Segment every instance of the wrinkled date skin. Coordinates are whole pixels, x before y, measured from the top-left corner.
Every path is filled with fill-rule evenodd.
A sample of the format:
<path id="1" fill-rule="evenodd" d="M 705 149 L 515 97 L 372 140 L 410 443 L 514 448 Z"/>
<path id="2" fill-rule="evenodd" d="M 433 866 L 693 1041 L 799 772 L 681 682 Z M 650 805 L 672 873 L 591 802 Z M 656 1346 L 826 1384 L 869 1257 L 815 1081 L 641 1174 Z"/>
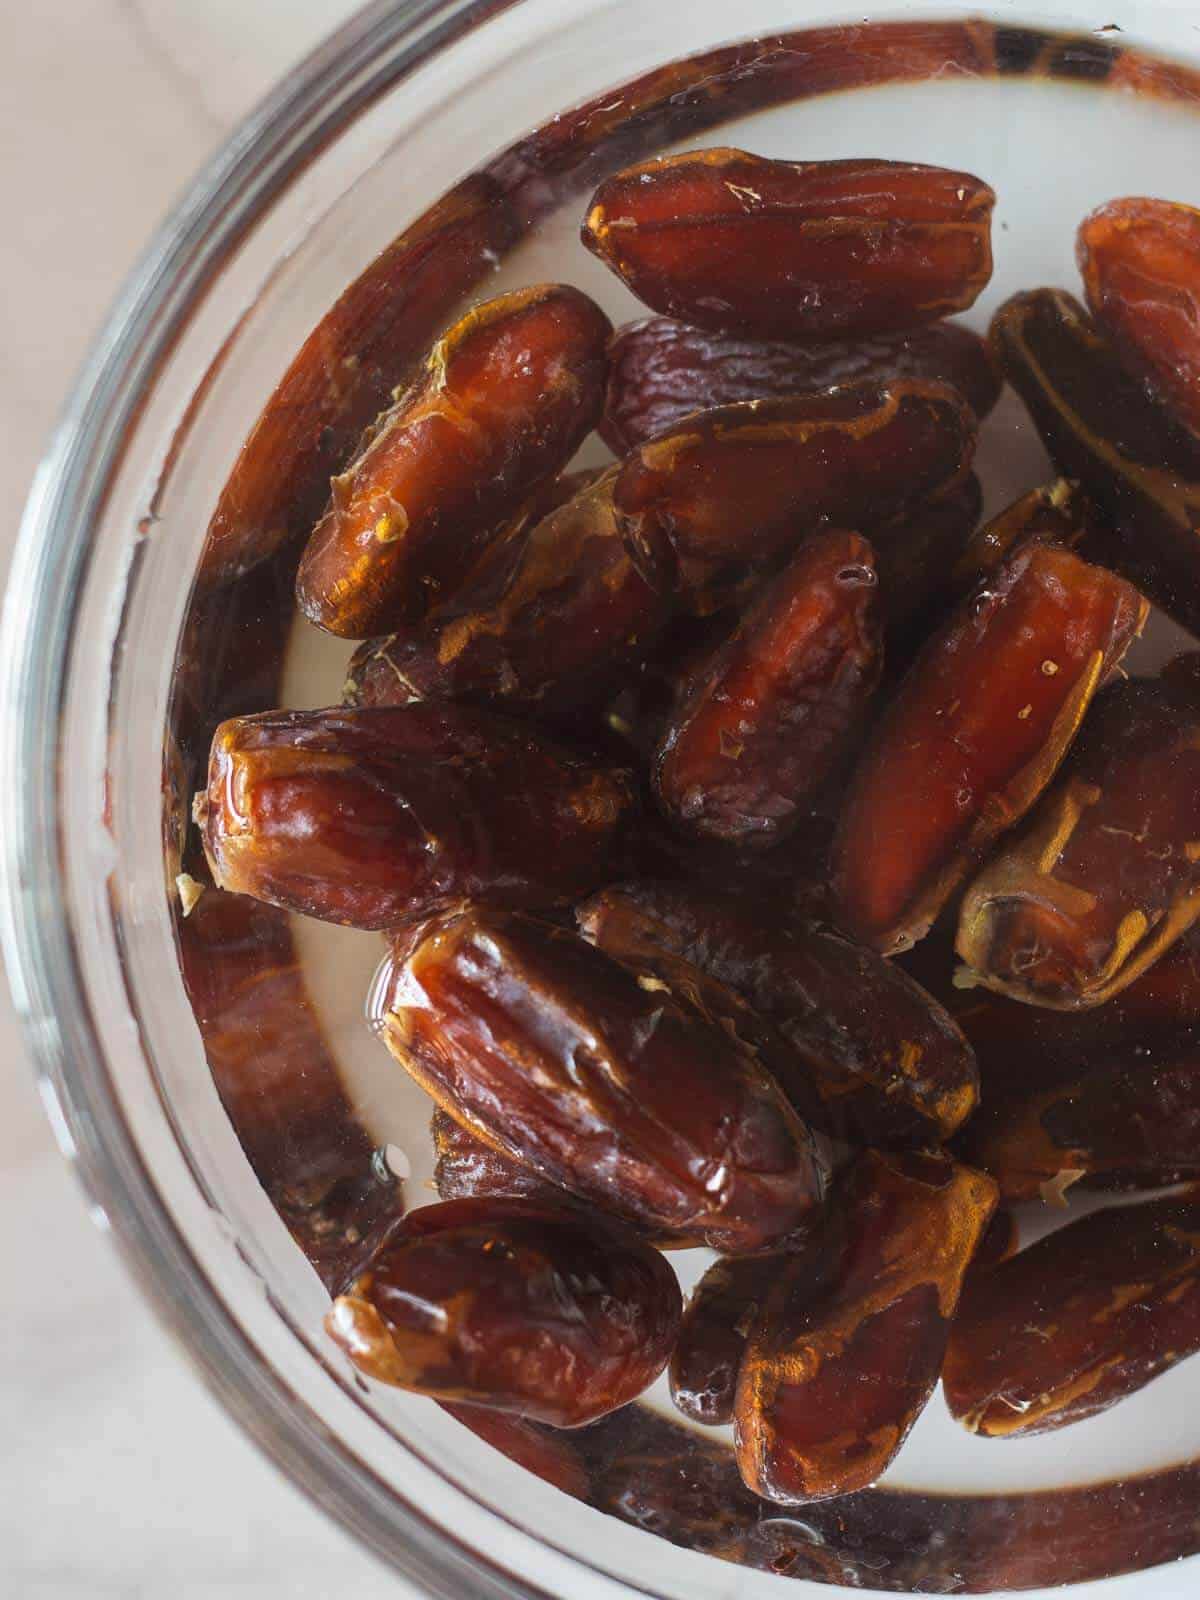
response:
<path id="1" fill-rule="evenodd" d="M 614 503 L 623 529 L 644 569 L 653 574 L 673 565 L 684 588 L 701 585 L 728 563 L 763 561 L 792 548 L 825 523 L 866 531 L 958 486 L 970 468 L 975 446 L 975 422 L 963 400 L 944 385 L 924 380 L 904 380 L 888 385 L 861 383 L 810 395 L 726 406 L 688 418 L 640 447 L 625 460 L 614 488 Z"/>
<path id="2" fill-rule="evenodd" d="M 720 146 L 649 161 L 614 174 L 595 191 L 582 231 L 583 242 L 650 308 L 700 328 L 758 338 L 807 340 L 886 333 L 933 321 L 970 306 L 990 278 L 992 190 L 972 175 L 934 167 L 867 159 L 803 163 L 772 160 Z"/>
<path id="3" fill-rule="evenodd" d="M 1059 472 L 1078 482 L 1107 524 L 1103 559 L 1138 584 L 1156 603 L 1194 633 L 1200 631 L 1200 443 L 1152 399 L 1141 382 L 1125 370 L 1109 342 L 1101 336 L 1078 301 L 1061 291 L 1045 289 L 1016 296 L 997 311 L 989 335 L 999 364 L 1025 404 Z"/>
<path id="4" fill-rule="evenodd" d="M 452 601 L 438 608 L 413 629 L 362 646 L 351 663 L 350 680 L 356 701 L 368 705 L 396 704 L 421 699 L 471 698 L 525 710 L 559 710 L 595 700 L 648 652 L 673 612 L 672 597 L 648 583 L 633 563 L 616 523 L 612 500 L 615 471 L 602 476 L 522 534 L 509 551 L 490 553 Z"/>
<path id="5" fill-rule="evenodd" d="M 488 1406 L 561 1427 L 577 1427 L 633 1400 L 657 1377 L 667 1362 L 678 1329 L 682 1303 L 675 1275 L 657 1252 L 601 1219 L 527 1200 L 456 1200 L 410 1212 L 349 1291 L 336 1299 L 326 1321 L 327 1331 L 362 1373 L 385 1383 L 446 1400 Z"/>
<path id="6" fill-rule="evenodd" d="M 430 326 L 438 326 L 515 240 L 519 223 L 496 184 L 476 173 L 451 190 L 400 236 L 349 286 L 303 344 L 244 442 L 212 516 L 197 578 L 203 587 L 233 580 L 268 558 L 292 537 L 310 532 L 328 497 L 330 478 L 344 463 L 367 426 L 389 402 L 393 390 L 427 346 Z"/>
<path id="7" fill-rule="evenodd" d="M 196 816 L 216 885 L 331 922 L 367 929 L 391 928 L 410 913 L 442 898 L 485 892 L 508 903 L 545 904 L 603 880 L 606 854 L 632 798 L 627 775 L 577 758 L 517 724 L 466 707 L 419 705 L 409 707 L 264 713 L 223 722 L 214 735 L 207 792 L 197 797 Z"/>
<path id="8" fill-rule="evenodd" d="M 350 638 L 374 637 L 420 617 L 459 582 L 475 557 L 541 483 L 559 473 L 600 416 L 606 370 L 605 346 L 612 325 L 592 300 L 569 286 L 550 284 L 514 291 L 474 307 L 431 348 L 422 373 L 379 421 L 361 452 L 332 484 L 332 503 L 312 532 L 297 574 L 297 601 L 305 616 L 325 630 Z"/>
<path id="9" fill-rule="evenodd" d="M 531 917 L 470 904 L 397 941 L 380 992 L 383 1041 L 411 1075 L 448 1113 L 485 1141 L 559 1185 L 633 1223 L 733 1254 L 758 1252 L 808 1224 L 821 1198 L 822 1181 L 809 1134 L 748 1045 L 671 993 L 662 980 L 640 977 L 565 929 Z"/>
<path id="10" fill-rule="evenodd" d="M 717 1260 L 705 1273 L 690 1296 L 670 1363 L 669 1374 L 672 1399 L 679 1410 L 693 1420 L 708 1425 L 726 1424 L 732 1421 L 737 1380 L 745 1347 L 761 1305 L 780 1273 L 786 1269 L 787 1257 L 779 1253 L 760 1256 Z"/>
<path id="11" fill-rule="evenodd" d="M 714 333 L 666 318 L 648 318 L 619 328 L 609 346 L 609 377 L 600 434 L 617 455 L 624 455 L 694 412 L 746 401 L 775 399 L 865 380 L 884 383 L 913 378 L 940 381 L 959 391 L 980 421 L 992 410 L 1000 394 L 1000 379 L 985 341 L 970 329 L 951 321 L 868 339 L 804 343 L 746 340 Z"/>
<path id="12" fill-rule="evenodd" d="M 481 1139 L 439 1108 L 433 1114 L 430 1127 L 436 1158 L 433 1180 L 440 1199 L 444 1201 L 477 1198 L 522 1198 L 559 1206 L 572 1204 L 572 1197 L 560 1187 L 543 1178 L 533 1169 L 513 1159 L 491 1144 Z"/>
<path id="13" fill-rule="evenodd" d="M 1094 1213 L 1045 1238 L 970 1283 L 951 1334 L 943 1375 L 947 1402 L 954 1417 L 971 1431 L 991 1437 L 1037 1434 L 1085 1419 L 1135 1392 L 1179 1360 L 1200 1349 L 1200 1199 L 1194 1189 L 1185 1195 Z"/>
<path id="14" fill-rule="evenodd" d="M 1147 604 L 1129 584 L 1066 550 L 1035 542 L 1004 562 L 928 642 L 886 712 L 850 784 L 833 849 L 833 887 L 836 919 L 852 936 L 889 955 L 904 949 L 923 936 L 950 895 L 1001 833 L 1028 812 L 1064 757 L 1096 690 L 1113 671 L 1146 619 Z"/>
<path id="15" fill-rule="evenodd" d="M 1192 432 L 1200 435 L 1200 211 L 1181 204 L 1146 198 L 1125 198 L 1106 203 L 1083 221 L 1078 232 L 1077 253 L 1089 308 L 1114 343 L 1128 369 L 1144 379 L 1151 392 Z"/>
<path id="16" fill-rule="evenodd" d="M 866 1488 L 888 1467 L 934 1390 L 965 1275 L 997 1203 L 992 1179 L 941 1156 L 866 1152 L 832 1194 L 830 1236 L 787 1260 L 759 1313 L 742 1362 L 735 1403 L 736 1451 L 745 1485 L 762 1497 L 787 1504 L 826 1499 Z"/>
<path id="17" fill-rule="evenodd" d="M 882 671 L 882 642 L 874 551 L 856 534 L 830 532 L 809 540 L 784 570 L 767 585 L 727 642 L 683 680 L 680 706 L 670 719 L 654 759 L 654 787 L 665 814 L 686 834 L 768 849 L 798 821 L 808 799 L 837 770 L 867 709 Z"/>
<path id="18" fill-rule="evenodd" d="M 1200 686 L 1152 680 L 1131 680 L 1112 685 L 1098 700 L 1066 765 L 1022 828 L 987 865 L 966 892 L 960 915 L 956 950 L 980 982 L 1026 1003 L 1068 1009 L 1101 1005 L 1140 975 L 1200 916 Z"/>
<path id="19" fill-rule="evenodd" d="M 629 965 L 654 971 L 666 952 L 739 994 L 790 1046 L 790 1058 L 772 1054 L 768 1066 L 806 1120 L 835 1137 L 857 1144 L 926 1145 L 948 1137 L 970 1115 L 978 1099 L 978 1076 L 973 1053 L 950 1015 L 899 968 L 821 928 L 785 928 L 767 904 L 756 904 L 735 891 L 726 893 L 686 884 L 643 882 L 606 889 L 579 908 L 578 919 L 589 939 Z"/>
<path id="20" fill-rule="evenodd" d="M 1179 1173 L 1200 1177 L 1200 1050 L 1193 1038 L 1185 1037 L 1170 1044 L 1123 1050 L 1064 1084 L 992 1100 L 985 1096 L 983 1108 L 967 1129 L 963 1143 L 965 1157 L 995 1177 L 1006 1200 L 1059 1199 L 1076 1182 L 1118 1177 L 1120 1188 L 1156 1188 Z"/>

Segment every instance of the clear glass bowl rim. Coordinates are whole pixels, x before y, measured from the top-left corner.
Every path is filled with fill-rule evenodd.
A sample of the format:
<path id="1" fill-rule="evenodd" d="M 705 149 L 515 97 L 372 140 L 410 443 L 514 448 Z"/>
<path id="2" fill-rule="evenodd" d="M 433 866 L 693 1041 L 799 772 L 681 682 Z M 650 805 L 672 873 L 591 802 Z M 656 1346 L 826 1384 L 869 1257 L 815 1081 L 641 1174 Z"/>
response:
<path id="1" fill-rule="evenodd" d="M 63 749 L 59 743 L 74 626 L 89 575 L 91 534 L 141 401 L 218 268 L 274 200 L 360 113 L 451 44 L 522 0 L 374 0 L 309 55 L 238 125 L 199 173 L 132 269 L 87 357 L 32 481 L 15 548 L 0 630 L 0 812 L 8 820 L 0 850 L 0 942 L 25 1043 L 60 1144 L 93 1203 L 109 1224 L 140 1290 L 224 1407 L 267 1455 L 336 1521 L 425 1591 L 448 1600 L 539 1600 L 544 1594 L 456 1540 L 415 1505 L 403 1501 L 330 1432 L 256 1352 L 229 1312 L 160 1199 L 117 1102 L 79 958 L 79 932 L 70 919 L 61 845 Z"/>

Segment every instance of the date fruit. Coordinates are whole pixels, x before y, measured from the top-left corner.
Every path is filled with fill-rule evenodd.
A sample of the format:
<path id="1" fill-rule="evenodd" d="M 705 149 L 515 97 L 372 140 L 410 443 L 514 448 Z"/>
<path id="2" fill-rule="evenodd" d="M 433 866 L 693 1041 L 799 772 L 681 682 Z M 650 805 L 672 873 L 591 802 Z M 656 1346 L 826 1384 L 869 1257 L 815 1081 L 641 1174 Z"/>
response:
<path id="1" fill-rule="evenodd" d="M 1184 1195 L 1091 1214 L 1046 1237 L 970 1283 L 951 1333 L 943 1375 L 946 1399 L 953 1416 L 970 1431 L 994 1438 L 1036 1434 L 1083 1420 L 1118 1402 L 1200 1347 L 1200 1198 L 1194 1189 Z"/>
<path id="2" fill-rule="evenodd" d="M 1038 543 L 1019 549 L 966 600 L 924 648 L 886 712 L 851 782 L 832 851 L 835 918 L 854 938 L 890 955 L 922 938 L 951 894 L 1002 833 L 1029 810 L 1062 760 L 1097 689 L 1109 677 L 1145 621 L 1148 605 L 1131 585 L 1062 548 Z"/>
<path id="3" fill-rule="evenodd" d="M 677 1408 L 692 1420 L 708 1425 L 724 1425 L 732 1421 L 737 1380 L 746 1344 L 763 1300 L 782 1271 L 786 1270 L 787 1257 L 779 1253 L 760 1256 L 718 1259 L 704 1274 L 690 1296 L 669 1366 L 671 1396 Z"/>
<path id="4" fill-rule="evenodd" d="M 995 1209 L 997 1194 L 993 1180 L 943 1156 L 865 1152 L 843 1178 L 832 1196 L 829 1236 L 785 1260 L 752 1331 L 742 1363 L 734 1407 L 737 1461 L 747 1487 L 762 1497 L 786 1504 L 826 1499 L 866 1488 L 888 1467 L 934 1390 L 965 1275 Z"/>
<path id="5" fill-rule="evenodd" d="M 436 1158 L 433 1179 L 439 1198 L 444 1201 L 479 1198 L 528 1199 L 561 1206 L 572 1204 L 572 1197 L 560 1187 L 539 1176 L 535 1170 L 516 1161 L 496 1147 L 480 1138 L 439 1108 L 432 1115 L 430 1130 Z"/>
<path id="6" fill-rule="evenodd" d="M 995 195 L 988 186 L 969 174 L 923 165 L 871 159 L 801 162 L 774 160 L 719 146 L 660 158 L 626 168 L 603 181 L 591 201 L 582 230 L 583 242 L 650 308 L 701 328 L 751 337 L 802 340 L 878 335 L 936 320 L 969 307 L 992 275 L 990 227 Z"/>
<path id="7" fill-rule="evenodd" d="M 762 562 L 791 549 L 826 523 L 862 530 L 869 536 L 874 527 L 958 487 L 970 469 L 975 443 L 975 422 L 964 401 L 945 385 L 915 378 L 886 385 L 859 383 L 817 394 L 732 405 L 694 415 L 639 447 L 624 461 L 613 491 L 619 522 L 645 572 L 655 575 L 675 568 L 684 589 L 701 585 L 731 563 Z"/>
<path id="8" fill-rule="evenodd" d="M 419 618 L 457 584 L 486 544 L 539 486 L 561 470 L 600 416 L 606 370 L 605 345 L 612 326 L 591 299 L 569 286 L 549 284 L 515 291 L 475 306 L 431 348 L 420 376 L 378 422 L 361 451 L 332 485 L 332 503 L 312 532 L 297 574 L 297 600 L 306 617 L 328 631 L 349 638 L 372 637 Z"/>
<path id="9" fill-rule="evenodd" d="M 829 532 L 806 542 L 786 568 L 766 585 L 730 638 L 683 680 L 679 705 L 670 718 L 656 752 L 653 773 L 655 790 L 664 812 L 683 833 L 759 848 L 770 848 L 799 820 L 809 799 L 842 764 L 878 683 L 882 667 L 882 642 L 874 551 L 856 534 Z"/>
<path id="10" fill-rule="evenodd" d="M 630 1222 L 732 1254 L 757 1252 L 807 1226 L 821 1198 L 821 1176 L 808 1132 L 748 1045 L 671 992 L 663 981 L 637 975 L 562 927 L 524 915 L 469 903 L 398 939 L 379 991 L 381 1035 L 394 1056 L 444 1110 L 478 1136 L 562 1187 Z"/>
<path id="11" fill-rule="evenodd" d="M 660 970 L 664 956 L 672 956 L 738 993 L 785 1040 L 791 1055 L 773 1051 L 765 1064 L 807 1121 L 827 1134 L 856 1144 L 925 1146 L 949 1137 L 973 1111 L 979 1095 L 974 1054 L 949 1014 L 898 967 L 822 928 L 786 927 L 767 901 L 755 902 L 736 889 L 725 893 L 688 884 L 646 881 L 603 890 L 576 913 L 584 933 L 602 949 L 636 969 Z"/>
<path id="12" fill-rule="evenodd" d="M 961 594 L 950 577 L 974 540 L 982 506 L 982 485 L 973 471 L 955 491 L 871 530 L 886 638 L 885 658 L 890 676 L 909 660 Z"/>
<path id="13" fill-rule="evenodd" d="M 524 727 L 461 706 L 416 705 L 396 708 L 269 712 L 225 721 L 214 734 L 207 790 L 197 797 L 196 814 L 213 879 L 219 887 L 325 920 L 366 929 L 389 928 L 428 903 L 481 892 L 507 903 L 544 904 L 592 886 L 605 875 L 606 855 L 632 798 L 627 774 L 575 757 Z"/>
<path id="14" fill-rule="evenodd" d="M 1045 289 L 1015 296 L 997 311 L 989 335 L 1000 365 L 1025 404 L 1059 472 L 1079 485 L 1106 523 L 1103 559 L 1131 579 L 1158 605 L 1192 632 L 1200 632 L 1200 442 L 1152 400 L 1139 380 L 1129 374 L 1076 300 L 1061 291 Z"/>
<path id="15" fill-rule="evenodd" d="M 359 704 L 382 705 L 454 698 L 481 700 L 513 709 L 559 711 L 598 699 L 648 652 L 673 612 L 672 598 L 647 582 L 633 563 L 616 523 L 611 494 L 616 471 L 610 471 L 524 532 L 507 548 L 491 550 L 452 600 L 403 633 L 362 645 L 350 665 L 351 692 Z"/>
<path id="16" fill-rule="evenodd" d="M 676 1277 L 659 1254 L 601 1218 L 531 1201 L 486 1199 L 445 1202 L 410 1212 L 350 1290 L 336 1299 L 326 1321 L 327 1332 L 366 1377 L 440 1399 L 486 1406 L 561 1427 L 577 1427 L 635 1399 L 665 1367 L 679 1326 L 682 1305 Z"/>
<path id="17" fill-rule="evenodd" d="M 864 380 L 882 384 L 902 379 L 929 379 L 946 383 L 960 393 L 980 421 L 992 410 L 1000 394 L 1000 379 L 985 341 L 970 329 L 950 321 L 872 338 L 805 343 L 755 341 L 717 334 L 666 318 L 648 318 L 619 328 L 609 345 L 609 373 L 604 414 L 598 430 L 615 454 L 622 456 L 695 412 L 745 401 L 783 398 Z"/>
<path id="18" fill-rule="evenodd" d="M 967 543 L 954 566 L 950 585 L 957 598 L 969 593 L 988 577 L 1023 545 L 1034 542 L 1056 543 L 1074 550 L 1084 543 L 1088 532 L 1088 509 L 1076 485 L 1059 478 L 1054 483 L 1042 486 L 1022 496 L 981 527 Z"/>
<path id="19" fill-rule="evenodd" d="M 1149 391 L 1192 432 L 1200 435 L 1200 211 L 1184 205 L 1151 198 L 1128 198 L 1111 201 L 1088 216 L 1079 228 L 1077 251 L 1089 308 L 1112 340 L 1128 370 L 1144 380 Z"/>
<path id="20" fill-rule="evenodd" d="M 1130 680 L 1114 685 L 1097 699 L 1064 769 L 1027 820 L 971 884 L 962 904 L 956 949 L 975 978 L 1009 997 L 1041 1006 L 1072 1009 L 1101 1005 L 1135 979 L 1200 917 L 1200 687 L 1186 681 Z"/>

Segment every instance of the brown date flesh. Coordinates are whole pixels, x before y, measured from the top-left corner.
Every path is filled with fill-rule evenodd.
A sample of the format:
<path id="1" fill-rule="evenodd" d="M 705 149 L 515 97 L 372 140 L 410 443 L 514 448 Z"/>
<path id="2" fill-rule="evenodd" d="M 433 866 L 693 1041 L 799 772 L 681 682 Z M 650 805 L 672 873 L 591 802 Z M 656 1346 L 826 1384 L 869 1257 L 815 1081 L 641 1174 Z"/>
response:
<path id="1" fill-rule="evenodd" d="M 326 1320 L 327 1331 L 361 1373 L 385 1383 L 446 1400 L 508 1411 L 559 1427 L 577 1427 L 635 1399 L 664 1369 L 678 1329 L 682 1302 L 675 1275 L 658 1253 L 602 1219 L 528 1200 L 449 1201 L 410 1212 L 349 1291 L 335 1300 Z"/>
<path id="2" fill-rule="evenodd" d="M 534 491 L 563 468 L 599 417 L 606 371 L 605 345 L 612 325 L 588 297 L 568 286 L 550 284 L 514 291 L 476 306 L 449 329 L 428 353 L 422 373 L 378 422 L 361 451 L 333 483 L 331 504 L 310 535 L 297 575 L 297 603 L 311 622 L 342 637 L 368 638 L 416 620 L 454 589 L 474 560 Z"/>
<path id="3" fill-rule="evenodd" d="M 870 1486 L 890 1464 L 935 1388 L 964 1278 L 996 1205 L 996 1187 L 990 1178 L 941 1156 L 864 1152 L 831 1196 L 829 1236 L 785 1260 L 755 1324 L 742 1362 L 734 1408 L 737 1461 L 746 1486 L 764 1498 L 787 1504 L 832 1498 Z"/>
<path id="4" fill-rule="evenodd" d="M 902 380 L 891 384 L 859 383 L 810 395 L 725 406 L 690 417 L 639 447 L 624 461 L 612 492 L 620 524 L 641 567 L 651 577 L 674 573 L 683 590 L 702 588 L 731 563 L 763 562 L 792 549 L 823 525 L 833 524 L 866 532 L 958 487 L 970 468 L 975 446 L 975 422 L 962 398 L 944 385 L 923 380 Z"/>
<path id="5" fill-rule="evenodd" d="M 1127 198 L 1111 201 L 1090 214 L 1078 228 L 1077 253 L 1089 308 L 1117 349 L 1125 365 L 1178 420 L 1195 434 L 1200 434 L 1200 211 L 1178 203 L 1148 198 Z"/>
<path id="6" fill-rule="evenodd" d="M 380 985 L 380 1023 L 384 1042 L 413 1078 L 453 1117 L 480 1138 L 578 1196 L 652 1232 L 704 1243 L 729 1254 L 756 1253 L 808 1226 L 821 1199 L 822 1181 L 810 1135 L 749 1046 L 672 993 L 661 980 L 639 976 L 557 924 L 480 905 L 466 905 L 395 941 L 390 969 Z"/>
<path id="7" fill-rule="evenodd" d="M 1135 1392 L 1179 1360 L 1200 1348 L 1200 1200 L 1193 1189 L 1184 1195 L 1089 1214 L 971 1281 L 952 1330 L 942 1377 L 952 1415 L 972 1432 L 998 1438 L 1040 1433 L 1086 1419 Z"/>
<path id="8" fill-rule="evenodd" d="M 669 1366 L 670 1391 L 676 1408 L 694 1421 L 714 1426 L 732 1421 L 738 1375 L 747 1341 L 767 1292 L 786 1265 L 787 1257 L 779 1253 L 759 1256 L 719 1259 L 704 1273 L 688 1301 Z"/>
<path id="9" fill-rule="evenodd" d="M 216 885 L 328 921 L 366 929 L 388 928 L 435 900 L 483 892 L 506 903 L 543 904 L 579 893 L 603 878 L 618 826 L 632 800 L 627 775 L 571 755 L 528 729 L 470 707 L 425 705 L 407 707 L 264 713 L 223 722 L 214 735 L 207 791 L 197 797 L 196 817 Z"/>
<path id="10" fill-rule="evenodd" d="M 962 903 L 956 948 L 972 974 L 988 987 L 1031 1004 L 1072 1010 L 1103 1004 L 1141 974 L 1200 917 L 1200 686 L 1184 681 L 1130 680 L 1115 684 L 1098 697 L 1066 765 L 1025 822 L 971 884 Z"/>
<path id="11" fill-rule="evenodd" d="M 1000 835 L 1026 813 L 1055 774 L 1098 687 L 1110 676 L 1146 619 L 1147 604 L 1131 585 L 1062 548 L 1036 543 L 1021 548 L 995 571 L 926 645 L 887 709 L 851 781 L 832 851 L 835 918 L 853 937 L 887 954 L 901 951 L 924 936 L 945 902 Z"/>
<path id="12" fill-rule="evenodd" d="M 683 679 L 680 702 L 659 743 L 653 767 L 654 790 L 666 815 L 683 833 L 768 849 L 796 825 L 809 800 L 842 764 L 877 686 L 882 668 L 882 641 L 874 551 L 856 534 L 830 532 L 807 541 L 785 569 L 764 587 L 729 639 Z"/>
<path id="13" fill-rule="evenodd" d="M 329 497 L 329 480 L 351 454 L 364 430 L 390 401 L 393 391 L 428 345 L 430 327 L 439 325 L 515 240 L 519 222 L 496 184 L 483 174 L 473 174 L 451 190 L 402 233 L 348 287 L 302 345 L 246 438 L 212 515 L 197 577 L 204 587 L 232 581 L 270 557 L 290 539 L 309 533 Z"/>
<path id="14" fill-rule="evenodd" d="M 597 945 L 628 964 L 654 967 L 670 954 L 741 996 L 786 1041 L 791 1057 L 772 1052 L 768 1067 L 806 1120 L 829 1135 L 854 1144 L 925 1146 L 949 1137 L 971 1113 L 978 1100 L 978 1075 L 971 1047 L 945 1009 L 896 966 L 822 928 L 785 927 L 767 901 L 757 904 L 736 890 L 723 892 L 693 884 L 645 881 L 604 890 L 578 909 L 579 924 Z"/>
<path id="15" fill-rule="evenodd" d="M 623 169 L 603 182 L 592 198 L 582 230 L 583 241 L 649 308 L 701 328 L 750 337 L 799 340 L 874 335 L 907 329 L 969 307 L 992 275 L 990 224 L 995 197 L 990 187 L 968 174 L 935 167 L 868 159 L 804 163 L 766 159 L 734 148 L 717 147 L 659 158 Z"/>
<path id="16" fill-rule="evenodd" d="M 807 343 L 754 341 L 713 333 L 666 318 L 649 318 L 620 327 L 609 344 L 609 376 L 600 434 L 616 455 L 621 457 L 694 412 L 746 401 L 781 398 L 865 380 L 881 383 L 913 378 L 944 382 L 962 395 L 979 421 L 989 414 L 999 397 L 1001 383 L 986 342 L 970 329 L 950 321 L 867 339 Z"/>
<path id="17" fill-rule="evenodd" d="M 433 610 L 422 622 L 398 634 L 362 645 L 350 664 L 350 691 L 360 705 L 403 704 L 418 700 L 470 699 L 522 711 L 559 711 L 601 699 L 647 654 L 673 613 L 672 598 L 647 582 L 633 563 L 616 524 L 612 500 L 614 472 L 608 472 L 503 546 L 490 550 L 451 601 Z"/>
<path id="18" fill-rule="evenodd" d="M 1062 475 L 1077 482 L 1105 523 L 1103 543 L 1088 548 L 1139 586 L 1160 607 L 1193 633 L 1200 632 L 1200 442 L 1151 399 L 1142 384 L 1128 372 L 1077 301 L 1061 291 L 1044 289 L 1013 297 L 994 316 L 990 337 L 999 364 L 1025 404 L 1048 451 Z"/>

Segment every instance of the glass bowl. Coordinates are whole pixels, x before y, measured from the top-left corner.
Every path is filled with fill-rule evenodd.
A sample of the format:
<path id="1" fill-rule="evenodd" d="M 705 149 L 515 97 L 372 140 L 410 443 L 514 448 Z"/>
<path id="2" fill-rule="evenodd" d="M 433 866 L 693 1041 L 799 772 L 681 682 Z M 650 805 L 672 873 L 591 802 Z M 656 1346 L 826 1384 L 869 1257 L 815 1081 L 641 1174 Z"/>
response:
<path id="1" fill-rule="evenodd" d="M 658 1396 L 561 1443 L 506 1423 L 465 1424 L 439 1406 L 356 1378 L 321 1333 L 329 1288 L 362 1252 L 404 1183 L 417 1204 L 430 1171 L 426 1103 L 396 1080 L 365 1022 L 363 998 L 380 949 L 373 938 L 205 900 L 184 920 L 174 878 L 188 849 L 184 805 L 195 776 L 197 728 L 218 712 L 336 701 L 349 648 L 293 621 L 284 607 L 288 555 L 238 577 L 239 553 L 206 544 L 206 529 L 243 440 L 310 329 L 387 245 L 457 184 L 486 168 L 489 202 L 509 208 L 502 243 L 484 227 L 467 262 L 434 253 L 401 340 L 419 350 L 462 297 L 558 276 L 593 292 L 617 321 L 638 309 L 575 237 L 585 198 L 600 176 L 632 158 L 698 143 L 739 143 L 769 155 L 906 157 L 975 170 L 998 190 L 995 280 L 968 319 L 977 326 L 1015 288 L 1073 281 L 1073 227 L 1095 203 L 1142 191 L 1200 204 L 1200 39 L 1186 5 L 1131 4 L 1114 20 L 1056 0 L 967 19 L 953 6 L 823 4 L 801 29 L 784 0 L 694 0 L 685 8 L 618 0 L 417 0 L 369 7 L 290 77 L 218 154 L 145 255 L 96 346 L 33 485 L 6 603 L 3 644 L 4 940 L 16 998 L 60 1140 L 159 1312 L 244 1427 L 324 1508 L 435 1596 L 746 1597 L 832 1591 L 986 1592 L 1068 1582 L 1147 1599 L 1191 1592 L 1199 1579 L 1200 1363 L 1184 1364 L 1114 1411 L 1057 1436 L 992 1446 L 955 1431 L 936 1399 L 881 1488 L 823 1508 L 756 1507 L 739 1491 L 725 1443 L 674 1421 Z M 994 504 L 1039 481 L 1050 469 L 1014 401 L 988 422 L 982 470 Z M 1144 665 L 1172 642 L 1162 627 L 1143 646 Z"/>

